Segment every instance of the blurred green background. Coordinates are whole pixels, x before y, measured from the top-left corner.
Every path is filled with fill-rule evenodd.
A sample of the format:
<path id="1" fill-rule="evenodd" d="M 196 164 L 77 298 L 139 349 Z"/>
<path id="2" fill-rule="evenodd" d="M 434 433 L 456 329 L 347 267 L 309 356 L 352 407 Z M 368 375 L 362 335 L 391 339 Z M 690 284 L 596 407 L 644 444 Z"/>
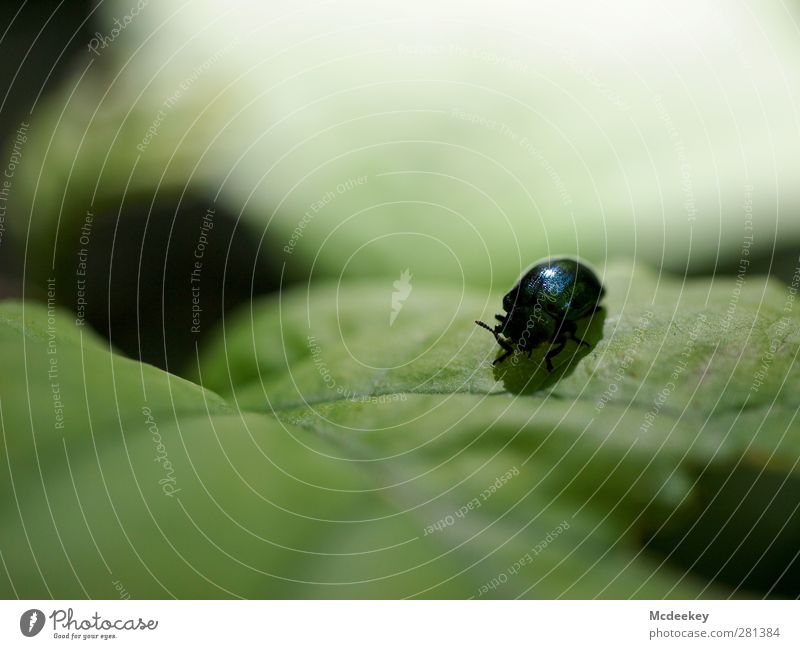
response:
<path id="1" fill-rule="evenodd" d="M 211 529 L 232 512 L 266 527 L 236 543 L 213 570 L 232 580 L 224 590 L 176 571 L 155 536 L 191 546 L 192 527 L 152 528 L 139 539 L 110 540 L 126 582 L 142 596 L 321 596 L 316 584 L 350 580 L 346 567 L 323 560 L 332 547 L 344 557 L 414 536 L 419 520 L 353 535 L 296 521 L 281 508 L 324 515 L 313 473 L 329 477 L 321 491 L 358 490 L 358 504 L 331 496 L 331 517 L 383 520 L 388 505 L 370 494 L 404 475 L 426 475 L 428 457 L 365 479 L 328 459 L 344 448 L 358 462 L 398 450 L 376 433 L 407 412 L 401 431 L 413 437 L 454 429 L 457 439 L 430 456 L 450 459 L 495 423 L 512 438 L 518 424 L 530 436 L 516 462 L 558 428 L 568 440 L 579 439 L 592 413 L 568 406 L 587 391 L 591 402 L 608 386 L 580 372 L 547 399 L 515 402 L 513 417 L 495 403 L 461 425 L 447 418 L 479 407 L 468 400 L 452 404 L 449 394 L 496 395 L 486 367 L 478 377 L 462 348 L 424 355 L 445 339 L 472 336 L 462 324 L 493 310 L 523 268 L 546 254 L 580 255 L 615 289 L 606 326 L 608 347 L 595 369 L 611 378 L 631 344 L 632 323 L 652 304 L 663 310 L 641 373 L 632 375 L 611 430 L 634 431 L 627 406 L 647 407 L 675 360 L 672 355 L 698 313 L 723 314 L 736 294 L 736 318 L 710 326 L 689 385 L 706 393 L 684 392 L 662 431 L 667 455 L 639 455 L 606 506 L 643 474 L 654 487 L 629 507 L 634 514 L 606 530 L 603 506 L 575 523 L 590 540 L 586 563 L 602 571 L 583 583 L 569 549 L 551 559 L 540 596 L 703 596 L 748 593 L 796 596 L 797 507 L 785 491 L 796 484 L 797 431 L 791 408 L 797 321 L 780 330 L 784 364 L 746 423 L 769 420 L 778 434 L 753 450 L 732 413 L 747 406 L 746 387 L 771 341 L 800 252 L 800 45 L 797 3 L 640 2 L 372 2 L 110 0 L 100 3 L 44 3 L 4 8 L 2 134 L 9 181 L 0 250 L 1 295 L 22 298 L 3 315 L 10 366 L 0 399 L 18 436 L 4 451 L 25 476 L 52 475 L 57 488 L 95 495 L 98 521 L 114 517 L 114 491 L 130 495 L 139 483 L 106 484 L 104 464 L 125 475 L 129 440 L 143 463 L 152 450 L 137 402 L 163 398 L 159 415 L 186 474 L 195 473 L 192 450 L 208 461 L 208 475 L 230 449 L 233 483 L 251 469 L 260 495 L 275 490 L 297 499 L 265 516 L 258 501 L 237 507 L 238 490 L 220 478 L 219 513 L 207 504 L 201 478 L 182 512 L 197 511 Z M 51 387 L 28 374 L 34 347 L 48 345 L 49 313 L 36 304 L 58 308 L 59 337 L 75 345 L 61 370 L 73 377 L 71 428 L 86 472 L 83 486 L 62 463 L 59 435 L 39 446 L 36 433 L 52 426 L 40 411 Z M 325 341 L 326 362 L 365 396 L 423 392 L 416 403 L 335 408 L 306 342 L 306 328 Z M 490 469 L 469 454 L 423 488 L 391 499 L 390 510 L 421 502 L 468 473 L 475 489 L 509 467 Z M 27 540 L 34 555 L 85 538 L 55 513 L 34 550 L 24 527 L 8 529 L 1 551 L 12 556 Z M 394 560 L 410 572 L 386 590 L 347 586 L 337 596 L 415 595 L 414 566 L 424 565 L 436 551 L 412 544 Z M 391 333 L 377 328 L 388 316 L 393 284 L 409 268 L 422 310 Z M 325 539 L 292 568 L 300 582 L 265 591 L 261 579 L 284 561 L 284 547 Z M 437 596 L 468 596 L 477 584 L 460 580 L 465 558 L 423 574 Z M 59 572 L 53 596 L 105 593 L 110 583 L 84 555 L 87 585 Z M 717 532 L 733 521 L 746 531 L 776 499 L 786 508 L 767 515 L 754 548 Z M 546 534 L 563 520 L 549 505 L 570 485 L 557 481 L 531 507 L 546 518 L 533 536 Z M 252 434 L 266 453 L 303 469 L 297 482 L 253 460 Z M 99 452 L 83 435 L 97 418 L 120 436 Z M 309 423 L 288 393 L 318 400 L 335 411 Z M 624 443 L 593 458 L 604 472 L 627 458 Z M 729 560 L 757 562 L 780 535 L 760 574 L 731 569 Z M 570 450 L 557 444 L 527 477 L 532 481 Z M 192 272 L 200 258 L 202 312 L 196 332 Z M 144 543 L 155 582 L 137 577 L 136 552 Z M 310 460 L 287 441 L 286 428 L 306 444 L 324 449 Z M 234 576 L 224 573 L 241 556 L 255 559 L 259 569 Z M 279 527 L 283 535 L 264 556 L 255 538 Z M 698 440 L 710 418 L 722 454 Z M 219 553 L 197 549 L 185 565 L 212 564 Z M 662 562 L 639 557 L 641 547 L 680 566 L 664 576 Z M 13 470 L 4 479 L 4 512 L 12 514 Z M 162 497 L 152 506 L 160 522 L 175 515 Z M 382 562 L 351 568 L 367 584 Z M 503 529 L 479 547 L 494 549 L 513 532 Z M 511 504 L 527 497 L 526 481 L 505 495 Z M 371 370 L 350 372 L 351 348 Z M 54 441 L 60 461 L 35 460 Z M 116 384 L 121 381 L 134 404 L 119 404 Z M 417 368 L 398 377 L 385 369 L 394 363 Z M 342 313 L 320 305 L 341 294 Z M 31 503 L 49 493 L 33 481 Z M 352 416 L 369 432 L 352 438 Z M 506 549 L 512 561 L 532 539 Z M 61 501 L 65 521 L 81 513 Z M 145 526 L 149 517 L 137 509 L 129 518 Z M 169 588 L 157 582 L 161 571 L 172 576 Z M 485 567 L 477 586 L 498 573 Z M 601 562 L 621 538 L 624 549 Z M 311 326 L 322 308 L 324 325 Z"/>

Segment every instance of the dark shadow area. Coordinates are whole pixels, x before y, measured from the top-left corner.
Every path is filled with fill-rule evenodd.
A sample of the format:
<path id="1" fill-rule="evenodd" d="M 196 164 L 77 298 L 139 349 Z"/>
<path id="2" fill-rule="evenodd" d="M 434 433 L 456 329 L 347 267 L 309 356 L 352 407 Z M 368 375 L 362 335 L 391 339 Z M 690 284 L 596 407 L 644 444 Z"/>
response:
<path id="1" fill-rule="evenodd" d="M 553 359 L 553 371 L 548 371 L 544 357 L 549 350 L 549 345 L 543 345 L 533 350 L 529 358 L 527 352 L 514 351 L 510 357 L 493 367 L 494 380 L 501 381 L 507 391 L 517 394 L 531 394 L 552 386 L 565 376 L 569 375 L 586 355 L 591 352 L 603 336 L 603 328 L 607 312 L 605 308 L 600 308 L 593 316 L 577 322 L 576 336 L 586 342 L 589 346 L 579 345 L 573 341 L 568 342 L 564 350 Z M 498 348 L 498 358 L 503 350 Z"/>
<path id="2" fill-rule="evenodd" d="M 760 467 L 742 466 L 734 470 L 727 465 L 708 470 L 701 477 L 697 487 L 699 497 L 691 507 L 675 515 L 664 530 L 645 534 L 645 545 L 649 551 L 667 557 L 667 563 L 681 570 L 689 570 L 697 576 L 725 585 L 732 589 L 739 589 L 779 598 L 800 598 L 800 480 L 767 470 L 759 477 Z"/>
<path id="3" fill-rule="evenodd" d="M 59 302 L 107 338 L 120 352 L 181 375 L 183 367 L 195 365 L 195 347 L 213 330 L 223 314 L 256 296 L 277 290 L 280 279 L 280 268 L 267 260 L 278 258 L 259 249 L 260 235 L 219 204 L 214 205 L 211 198 L 197 196 L 157 200 L 149 216 L 150 197 L 126 198 L 125 206 L 97 210 L 88 229 L 85 219 L 77 231 L 62 232 L 59 238 L 56 274 L 65 290 L 59 291 Z"/>
<path id="4" fill-rule="evenodd" d="M 6 141 L 16 131 L 21 121 L 28 119 L 38 96 L 40 103 L 48 91 L 55 89 L 64 76 L 70 72 L 78 59 L 89 60 L 88 46 L 94 27 L 91 3 L 87 0 L 38 0 L 34 2 L 0 2 L 0 32 L 3 36 L 0 46 L 0 56 L 3 62 L 0 68 L 0 100 L 8 93 L 3 102 L 0 124 L 0 141 Z"/>
<path id="5" fill-rule="evenodd" d="M 748 258 L 749 264 L 746 271 L 748 275 L 769 275 L 790 285 L 800 259 L 800 248 L 796 245 L 791 245 L 784 243 L 776 243 L 775 249 L 767 254 L 752 253 Z M 731 254 L 719 259 L 716 269 L 712 263 L 706 265 L 694 264 L 688 276 L 695 277 L 734 277 L 741 272 L 741 254 Z M 676 271 L 680 276 L 684 275 L 680 271 Z"/>

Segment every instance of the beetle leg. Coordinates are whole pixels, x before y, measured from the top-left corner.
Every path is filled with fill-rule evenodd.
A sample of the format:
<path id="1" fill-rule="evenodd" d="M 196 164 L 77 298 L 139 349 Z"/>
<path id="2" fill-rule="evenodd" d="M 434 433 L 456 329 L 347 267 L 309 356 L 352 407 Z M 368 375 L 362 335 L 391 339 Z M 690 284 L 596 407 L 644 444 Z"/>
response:
<path id="1" fill-rule="evenodd" d="M 575 335 L 577 326 L 574 321 L 564 320 L 556 336 L 556 340 L 562 341 L 565 340 L 572 340 L 580 346 L 585 346 L 590 347 L 590 344 L 579 338 Z"/>
<path id="2" fill-rule="evenodd" d="M 506 321 L 507 317 L 506 315 L 499 314 L 495 314 L 495 318 L 500 322 L 503 323 Z"/>
<path id="3" fill-rule="evenodd" d="M 551 342 L 551 347 L 545 357 L 546 365 L 548 371 L 553 371 L 552 358 L 558 355 L 565 348 L 567 340 L 572 340 L 581 345 L 590 346 L 586 342 L 576 337 L 575 333 L 577 326 L 575 322 L 570 320 L 563 320 L 555 336 Z"/>
<path id="4" fill-rule="evenodd" d="M 584 340 L 578 338 L 573 334 L 568 338 L 576 342 L 579 346 L 583 345 L 582 346 L 590 347 L 591 345 Z"/>
<path id="5" fill-rule="evenodd" d="M 560 353 L 564 348 L 566 343 L 566 339 L 561 339 L 555 346 L 551 347 L 545 357 L 546 366 L 549 372 L 554 370 L 553 365 L 551 359 Z"/>

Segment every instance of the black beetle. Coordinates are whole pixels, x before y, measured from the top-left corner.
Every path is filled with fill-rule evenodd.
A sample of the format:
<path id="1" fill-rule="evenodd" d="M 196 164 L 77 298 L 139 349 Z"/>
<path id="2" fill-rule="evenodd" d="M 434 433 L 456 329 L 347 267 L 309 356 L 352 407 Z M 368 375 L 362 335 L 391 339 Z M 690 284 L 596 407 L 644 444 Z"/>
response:
<path id="1" fill-rule="evenodd" d="M 481 321 L 476 321 L 477 325 L 490 331 L 505 353 L 496 359 L 493 364 L 501 363 L 513 353 L 514 347 L 531 355 L 533 349 L 543 344 L 552 345 L 545 357 L 547 370 L 553 371 L 552 358 L 563 350 L 569 339 L 580 345 L 589 346 L 586 342 L 575 336 L 577 321 L 594 314 L 600 307 L 599 303 L 606 292 L 594 272 L 578 260 L 566 258 L 540 260 L 524 272 L 517 283 L 503 298 L 504 315 L 498 314 L 494 317 L 500 322 L 493 328 Z"/>

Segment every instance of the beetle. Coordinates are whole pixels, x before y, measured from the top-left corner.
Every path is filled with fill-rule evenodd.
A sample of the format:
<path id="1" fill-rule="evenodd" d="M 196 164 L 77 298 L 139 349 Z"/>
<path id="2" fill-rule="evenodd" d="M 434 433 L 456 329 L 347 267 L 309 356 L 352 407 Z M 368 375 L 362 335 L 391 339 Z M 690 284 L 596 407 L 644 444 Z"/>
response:
<path id="1" fill-rule="evenodd" d="M 547 344 L 551 346 L 545 357 L 546 366 L 549 372 L 553 370 L 552 358 L 563 350 L 567 341 L 572 340 L 580 346 L 590 346 L 585 341 L 576 337 L 577 322 L 592 315 L 599 309 L 605 290 L 595 273 L 586 265 L 573 258 L 548 258 L 535 263 L 524 272 L 516 284 L 503 298 L 503 308 L 506 313 L 495 315 L 499 323 L 493 327 L 476 319 L 475 324 L 491 332 L 504 352 L 492 365 L 500 364 L 513 353 L 515 347 L 520 351 L 527 351 L 530 358 L 534 348 Z"/>

